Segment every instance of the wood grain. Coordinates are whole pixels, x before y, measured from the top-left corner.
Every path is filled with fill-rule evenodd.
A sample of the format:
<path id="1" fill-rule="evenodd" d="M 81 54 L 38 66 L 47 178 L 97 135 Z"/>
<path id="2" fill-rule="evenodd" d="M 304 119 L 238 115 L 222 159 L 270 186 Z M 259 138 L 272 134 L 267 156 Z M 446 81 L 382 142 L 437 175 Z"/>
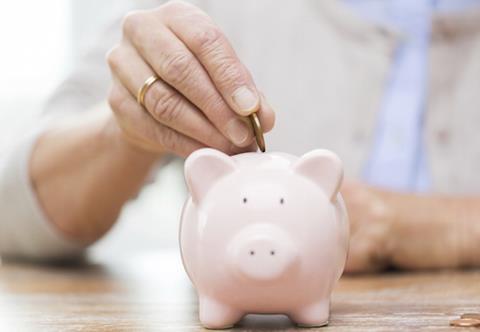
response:
<path id="1" fill-rule="evenodd" d="M 166 251 L 137 257 L 100 259 L 93 257 L 85 263 L 73 266 L 47 266 L 4 262 L 0 269 L 0 331 L 203 331 L 197 320 L 197 305 L 195 293 L 182 268 L 179 255 L 175 252 Z M 480 271 L 457 271 L 408 274 L 392 273 L 388 274 L 354 277 L 343 277 L 333 295 L 330 326 L 317 329 L 297 329 L 303 331 L 397 331 L 401 330 L 458 331 L 463 329 L 449 327 L 449 320 L 465 312 L 480 312 Z M 244 331 L 297 330 L 286 317 L 280 315 L 270 316 L 250 315 L 243 319 L 235 330 Z"/>

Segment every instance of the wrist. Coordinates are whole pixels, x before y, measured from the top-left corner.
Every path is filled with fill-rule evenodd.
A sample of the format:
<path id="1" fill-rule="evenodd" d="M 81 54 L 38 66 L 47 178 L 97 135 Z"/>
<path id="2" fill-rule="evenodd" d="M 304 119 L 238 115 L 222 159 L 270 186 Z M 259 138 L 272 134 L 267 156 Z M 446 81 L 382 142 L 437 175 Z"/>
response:
<path id="1" fill-rule="evenodd" d="M 373 189 L 379 201 L 378 206 L 378 213 L 382 215 L 381 217 L 383 221 L 385 229 L 385 235 L 383 243 L 383 256 L 384 262 L 388 265 L 392 265 L 395 258 L 395 253 L 399 245 L 398 241 L 399 237 L 398 234 L 399 212 L 400 214 L 399 198 L 397 193 L 377 189 Z"/>
<path id="2" fill-rule="evenodd" d="M 155 163 L 162 157 L 159 153 L 155 154 L 137 149 L 123 141 L 113 126 L 109 114 L 103 113 L 96 113 L 65 121 L 58 121 L 45 132 L 35 144 L 30 161 L 30 176 L 33 189 L 49 222 L 68 239 L 84 245 L 91 244 L 108 231 L 117 218 L 124 203 L 139 191 Z"/>
<path id="3" fill-rule="evenodd" d="M 100 139 L 107 142 L 113 148 L 117 150 L 119 154 L 131 160 L 135 160 L 142 163 L 153 164 L 161 159 L 166 153 L 158 151 L 153 151 L 142 147 L 127 137 L 117 123 L 113 115 L 109 114 L 103 120 L 99 132 Z"/>
<path id="4" fill-rule="evenodd" d="M 395 194 L 394 202 L 396 213 L 392 235 L 394 239 L 392 243 L 393 265 L 399 268 L 409 269 L 456 268 L 464 265 L 471 257 L 466 247 L 471 248 L 472 226 L 466 228 L 464 222 L 469 218 L 460 218 L 461 213 L 459 209 L 463 209 L 464 205 L 457 205 L 457 200 L 447 197 L 418 195 L 420 194 Z"/>

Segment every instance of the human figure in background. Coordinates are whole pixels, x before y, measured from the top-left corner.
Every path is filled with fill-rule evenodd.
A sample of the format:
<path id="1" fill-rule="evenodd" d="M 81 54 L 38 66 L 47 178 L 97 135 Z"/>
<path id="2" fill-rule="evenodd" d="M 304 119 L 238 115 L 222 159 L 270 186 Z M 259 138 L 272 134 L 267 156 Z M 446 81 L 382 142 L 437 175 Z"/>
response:
<path id="1" fill-rule="evenodd" d="M 46 108 L 45 117 L 51 120 L 24 139 L 12 143 L 12 151 L 2 162 L 0 173 L 0 255 L 45 260 L 63 259 L 76 256 L 106 233 L 116 221 L 123 205 L 141 189 L 149 173 L 169 155 L 185 157 L 195 150 L 207 146 L 232 154 L 255 150 L 253 133 L 245 117 L 257 110 L 264 129 L 272 132 L 267 136 L 268 148 L 299 154 L 318 147 L 334 150 L 345 162 L 346 178 L 342 189 L 351 219 L 351 243 L 347 272 L 380 271 L 390 266 L 402 269 L 455 268 L 480 266 L 480 148 L 474 143 L 480 141 L 480 0 L 400 1 L 285 1 L 280 4 L 274 0 L 231 2 L 207 0 L 189 3 L 149 1 L 145 9 L 127 14 L 120 24 L 114 25 L 74 73 L 58 90 Z M 137 92 L 150 77 L 159 77 L 146 92 L 143 108 L 136 99 Z M 107 99 L 111 107 L 87 112 L 93 105 Z M 107 63 L 112 77 L 106 74 Z M 267 99 L 277 106 L 273 109 Z"/>

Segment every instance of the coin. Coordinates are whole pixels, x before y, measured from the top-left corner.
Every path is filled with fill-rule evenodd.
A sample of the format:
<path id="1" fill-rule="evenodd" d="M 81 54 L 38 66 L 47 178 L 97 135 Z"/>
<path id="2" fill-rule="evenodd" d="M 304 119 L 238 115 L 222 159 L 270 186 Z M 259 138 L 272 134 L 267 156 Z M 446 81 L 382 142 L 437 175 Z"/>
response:
<path id="1" fill-rule="evenodd" d="M 479 319 L 469 318 L 461 318 L 459 319 L 451 320 L 450 323 L 451 326 L 460 327 L 480 327 L 480 321 Z"/>
<path id="2" fill-rule="evenodd" d="M 480 313 L 465 313 L 461 315 L 461 318 L 468 318 L 480 320 Z"/>
<path id="3" fill-rule="evenodd" d="M 265 142 L 263 132 L 263 128 L 262 130 L 261 124 L 258 117 L 256 113 L 252 113 L 249 117 L 253 127 L 257 144 L 259 148 L 262 152 L 266 152 L 265 146 Z"/>

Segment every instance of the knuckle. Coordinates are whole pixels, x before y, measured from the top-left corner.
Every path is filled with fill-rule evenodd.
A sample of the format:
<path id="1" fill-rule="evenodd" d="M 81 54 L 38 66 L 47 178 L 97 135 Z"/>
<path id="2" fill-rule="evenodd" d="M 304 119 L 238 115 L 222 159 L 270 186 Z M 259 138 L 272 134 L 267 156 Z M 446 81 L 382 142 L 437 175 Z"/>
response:
<path id="1" fill-rule="evenodd" d="M 217 27 L 210 23 L 206 23 L 204 28 L 200 29 L 194 36 L 193 40 L 194 46 L 199 52 L 205 55 L 208 55 L 218 50 L 218 49 L 222 44 L 224 38 L 221 30 Z"/>
<path id="2" fill-rule="evenodd" d="M 142 23 L 145 19 L 146 12 L 141 10 L 135 10 L 137 11 L 132 11 L 126 14 L 123 19 L 122 24 L 122 26 L 123 34 L 128 36 L 130 35 L 134 35 L 138 28 Z"/>
<path id="3" fill-rule="evenodd" d="M 177 122 L 179 118 L 182 111 L 182 107 L 183 103 L 181 97 L 176 93 L 172 91 L 160 91 L 156 89 L 152 89 L 154 93 L 152 96 L 155 101 L 152 112 L 154 117 L 166 123 L 173 123 Z"/>
<path id="4" fill-rule="evenodd" d="M 164 61 L 162 61 L 161 70 L 165 79 L 173 85 L 176 86 L 184 86 L 188 79 L 193 75 L 195 68 L 195 63 L 192 55 L 185 52 L 177 52 L 166 55 Z"/>
<path id="5" fill-rule="evenodd" d="M 216 84 L 223 87 L 240 85 L 244 83 L 244 77 L 242 74 L 238 64 L 234 59 L 228 56 L 223 56 L 217 61 L 214 67 L 212 76 L 215 77 Z"/>
<path id="6" fill-rule="evenodd" d="M 227 107 L 226 103 L 225 102 L 221 96 L 215 93 L 205 96 L 205 103 L 203 108 L 213 114 L 211 115 L 215 117 L 217 117 L 221 114 L 229 114 L 225 112 L 224 112 Z"/>
<path id="7" fill-rule="evenodd" d="M 174 0 L 168 2 L 159 8 L 162 10 L 164 10 L 168 12 L 177 12 L 186 10 L 191 8 L 191 5 L 183 1 L 179 0 Z"/>
<path id="8" fill-rule="evenodd" d="M 107 52 L 106 57 L 106 59 L 109 66 L 112 72 L 116 72 L 118 69 L 122 60 L 120 46 L 116 46 Z"/>
<path id="9" fill-rule="evenodd" d="M 176 151 L 178 147 L 179 141 L 178 143 L 178 138 L 176 132 L 168 128 L 166 128 L 159 133 L 160 137 L 158 139 L 161 144 L 167 149 L 171 151 Z"/>
<path id="10" fill-rule="evenodd" d="M 126 109 L 125 105 L 127 101 L 127 97 L 117 86 L 113 86 L 110 91 L 109 95 L 108 96 L 108 102 L 112 110 L 115 114 L 123 114 L 127 108 Z"/>
<path id="11" fill-rule="evenodd" d="M 211 64 L 212 76 L 214 77 L 216 84 L 225 85 L 231 85 L 243 83 L 245 81 L 243 71 L 241 65 L 235 55 L 230 53 L 228 42 L 218 27 L 211 25 L 199 32 L 195 38 L 196 47 L 202 55 L 204 57 L 209 59 Z"/>

